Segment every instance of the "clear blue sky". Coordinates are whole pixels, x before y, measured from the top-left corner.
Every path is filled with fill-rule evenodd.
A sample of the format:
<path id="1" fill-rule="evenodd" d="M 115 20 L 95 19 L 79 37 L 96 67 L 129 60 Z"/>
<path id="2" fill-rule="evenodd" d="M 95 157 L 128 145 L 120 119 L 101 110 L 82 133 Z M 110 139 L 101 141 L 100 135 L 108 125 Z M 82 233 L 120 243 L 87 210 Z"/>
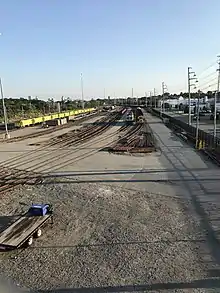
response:
<path id="1" fill-rule="evenodd" d="M 186 67 L 191 65 L 198 73 L 216 60 L 216 56 L 220 51 L 219 22 L 220 0 L 212 0 L 97 0 L 1 0 L 0 30 L 1 34 L 0 39 L 0 70 L 3 81 L 5 96 L 25 96 L 30 95 L 42 97 L 67 95 L 73 97 L 80 95 L 80 73 L 83 72 L 85 96 L 103 96 L 106 87 L 106 95 L 125 96 L 130 95 L 133 86 L 135 95 L 141 95 L 155 87 L 157 91 L 161 91 L 161 82 L 165 81 L 170 92 L 182 90 L 186 87 Z"/>

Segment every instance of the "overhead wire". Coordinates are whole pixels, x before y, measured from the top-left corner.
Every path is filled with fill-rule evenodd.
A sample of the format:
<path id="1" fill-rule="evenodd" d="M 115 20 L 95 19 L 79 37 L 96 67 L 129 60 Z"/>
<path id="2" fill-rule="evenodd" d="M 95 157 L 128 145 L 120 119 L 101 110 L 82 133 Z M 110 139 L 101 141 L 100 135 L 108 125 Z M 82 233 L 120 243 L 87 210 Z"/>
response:
<path id="1" fill-rule="evenodd" d="M 206 85 L 212 83 L 215 79 L 217 83 L 217 74 L 215 77 L 210 80 L 207 81 L 201 84 L 200 87 L 204 87 Z"/>
<path id="2" fill-rule="evenodd" d="M 200 86 L 196 86 L 196 88 L 200 88 L 200 90 L 203 90 L 215 85 L 216 84 L 217 85 L 217 80 L 216 82 L 216 83 L 213 83 L 212 82 L 216 79 L 217 79 L 217 75 L 213 78 L 209 80 L 206 80 L 209 78 L 215 75 L 216 74 L 216 70 L 212 72 L 210 72 L 206 75 L 204 76 L 205 73 L 215 65 L 217 64 L 216 60 L 215 62 L 213 62 L 208 66 L 201 71 L 198 75 L 196 75 L 199 80 L 200 81 L 204 81 Z M 178 90 L 181 94 L 181 92 L 184 93 L 188 91 L 186 88 L 186 87 L 179 90 Z M 207 86 L 206 86 L 207 84 L 209 85 Z M 212 84 L 209 84 L 210 83 L 212 83 Z M 205 86 L 207 87 L 204 87 Z"/>
<path id="3" fill-rule="evenodd" d="M 201 78 L 199 78 L 200 81 L 212 76 L 217 72 L 211 72 L 211 73 L 206 76 L 205 76 Z"/>
<path id="4" fill-rule="evenodd" d="M 210 84 L 204 88 L 199 89 L 202 91 L 204 91 L 206 89 L 211 88 L 213 86 L 217 86 L 217 80 L 215 83 L 211 84 Z"/>
<path id="5" fill-rule="evenodd" d="M 197 76 L 200 81 L 204 81 L 203 80 L 213 76 L 216 73 L 214 72 L 208 73 L 208 75 L 203 76 L 205 72 L 211 68 L 215 65 L 216 65 L 216 61 L 214 62 L 213 62 L 208 66 L 201 71 L 198 76 Z M 188 91 L 186 87 L 182 88 L 181 90 L 177 90 L 181 93 L 181 92 L 184 93 Z M 213 81 L 213 79 L 211 80 L 206 82 L 206 80 L 204 84 L 202 84 L 202 86 L 206 85 L 208 83 Z M 197 87 L 198 89 L 198 86 Z"/>
<path id="6" fill-rule="evenodd" d="M 203 73 L 207 71 L 209 69 L 215 65 L 216 65 L 216 61 L 214 62 L 204 69 L 198 74 L 198 78 L 202 79 L 201 78 L 201 75 L 203 75 Z"/>
<path id="7" fill-rule="evenodd" d="M 211 69 L 215 64 L 216 66 L 216 61 L 215 61 L 203 70 L 198 77 L 199 81 L 203 81 L 202 82 L 199 87 L 201 91 L 203 91 L 216 85 L 217 85 L 217 78 L 216 71 L 217 70 L 208 73 L 207 75 L 203 76 L 204 73 L 208 71 L 207 70 Z M 213 77 L 214 75 L 214 78 L 209 78 L 212 77 Z M 215 81 L 216 81 L 216 82 L 212 82 Z"/>

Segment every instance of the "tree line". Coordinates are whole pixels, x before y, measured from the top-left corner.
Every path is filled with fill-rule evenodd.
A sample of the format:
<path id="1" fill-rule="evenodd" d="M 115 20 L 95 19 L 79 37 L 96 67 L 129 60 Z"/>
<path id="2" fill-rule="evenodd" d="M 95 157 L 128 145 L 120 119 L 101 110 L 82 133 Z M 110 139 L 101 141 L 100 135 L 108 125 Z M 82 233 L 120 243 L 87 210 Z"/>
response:
<path id="1" fill-rule="evenodd" d="M 22 97 L 18 98 L 4 98 L 5 103 L 5 107 L 7 112 L 7 116 L 9 120 L 15 120 L 29 118 L 50 114 L 52 113 L 65 111 L 78 109 L 82 108 L 82 100 L 73 100 L 67 96 L 67 98 L 61 97 L 60 101 L 56 101 L 55 102 L 53 98 L 49 98 L 47 101 L 36 98 L 30 98 L 32 97 L 25 98 Z M 84 101 L 84 107 L 87 108 L 95 107 L 99 105 L 102 106 L 106 101 L 101 99 L 94 100 L 96 99 L 92 99 L 88 101 Z M 0 103 L 0 118 L 2 122 L 4 117 L 3 111 L 3 107 Z"/>
<path id="2" fill-rule="evenodd" d="M 9 120 L 15 120 L 35 117 L 57 112 L 78 109 L 82 108 L 82 102 L 80 99 L 74 100 L 69 97 L 61 97 L 60 101 L 56 101 L 52 98 L 49 98 L 47 101 L 36 98 L 31 98 L 30 95 L 27 99 L 22 97 L 18 98 L 5 98 L 5 106 L 7 111 L 7 115 Z M 120 99 L 114 99 L 109 97 L 105 99 L 90 99 L 89 101 L 85 100 L 84 105 L 85 108 L 96 107 L 107 105 L 120 104 Z M 188 92 L 182 92 L 178 95 L 174 94 L 165 93 L 165 98 L 174 99 L 178 96 L 182 96 L 184 98 L 188 98 Z M 209 91 L 206 93 L 200 92 L 200 97 L 202 98 L 206 96 L 209 98 L 214 98 L 214 92 Z M 163 97 L 159 95 L 151 98 L 147 97 L 148 105 L 151 99 L 156 102 Z M 146 97 L 139 97 L 138 100 L 140 104 L 146 105 Z M 3 108 L 0 104 L 0 118 L 3 122 Z M 191 98 L 193 99 L 198 97 L 198 93 L 191 93 Z M 131 97 L 123 99 L 127 101 L 131 100 Z"/>

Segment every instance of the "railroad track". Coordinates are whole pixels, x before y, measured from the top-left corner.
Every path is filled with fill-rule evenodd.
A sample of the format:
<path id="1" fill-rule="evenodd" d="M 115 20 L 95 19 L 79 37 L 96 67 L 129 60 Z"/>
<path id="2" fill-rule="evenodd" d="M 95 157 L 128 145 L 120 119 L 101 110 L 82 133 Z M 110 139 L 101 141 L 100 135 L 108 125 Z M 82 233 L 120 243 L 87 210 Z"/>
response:
<path id="1" fill-rule="evenodd" d="M 133 126 L 117 141 L 117 143 L 109 148 L 109 151 L 114 152 L 121 152 L 140 153 L 147 153 L 151 152 L 156 151 L 156 143 L 153 134 L 150 129 L 146 122 L 144 123 L 140 123 Z"/>
<path id="2" fill-rule="evenodd" d="M 66 143 L 66 145 L 70 144 L 73 146 L 84 141 L 93 137 L 97 129 L 94 123 L 90 125 L 93 127 L 90 127 L 84 126 L 77 132 L 73 131 L 69 132 L 69 135 L 62 135 L 49 140 L 45 142 L 44 142 L 43 146 L 41 146 L 35 150 L 30 151 L 26 153 L 6 161 L 3 163 L 8 167 L 15 168 L 29 160 L 38 157 L 40 152 L 42 152 L 42 151 L 50 153 L 54 151 L 50 149 L 53 147 L 56 147 L 55 151 L 56 150 L 58 146 L 64 148 Z M 105 117 L 99 120 L 102 121 L 102 122 L 108 120 L 109 117 Z M 111 114 L 111 121 L 117 119 L 116 114 L 113 118 Z M 102 130 L 104 131 L 107 127 L 105 125 L 102 126 L 106 128 Z M 109 128 L 112 125 L 108 125 Z"/>
<path id="3" fill-rule="evenodd" d="M 63 164 L 58 164 L 57 166 L 53 167 L 53 172 L 60 169 L 61 168 L 65 167 L 71 163 L 72 164 L 73 164 L 82 160 L 95 154 L 103 150 L 103 145 L 102 147 L 99 147 L 93 150 L 89 150 L 89 151 L 82 153 L 84 154 L 77 155 L 77 156 L 70 160 L 69 159 L 62 163 Z M 95 141 L 93 141 L 93 143 L 97 143 L 104 142 L 108 139 L 114 137 L 118 132 L 118 130 L 110 134 L 105 136 L 102 138 L 101 139 L 99 138 Z M 44 169 L 44 173 L 51 171 L 49 170 L 51 168 L 49 168 L 45 170 Z M 114 142 L 113 143 L 117 141 L 117 139 L 116 139 L 112 141 Z M 104 147 L 107 146 L 107 142 L 106 144 Z M 90 143 L 89 141 L 88 143 Z M 74 150 L 75 152 L 75 149 Z"/>
<path id="4" fill-rule="evenodd" d="M 44 168 L 44 173 L 27 170 L 11 169 L 10 169 L 3 167 L 1 170 L 0 175 L 1 179 L 0 180 L 0 194 L 4 193 L 4 192 L 12 190 L 15 187 L 19 185 L 32 185 L 41 184 L 46 176 L 48 179 L 48 173 L 49 175 L 50 168 L 46 169 Z M 94 150 L 90 150 L 82 154 L 78 155 L 71 160 L 67 160 L 61 164 L 56 165 L 58 166 L 53 167 L 53 172 L 70 164 L 70 163 L 73 164 L 93 155 L 97 153 L 104 148 L 103 147 L 103 146 Z M 100 138 L 95 142 L 102 142 L 109 138 L 113 137 L 118 131 L 115 132 L 110 134 L 106 136 L 101 139 Z M 117 139 L 113 141 L 114 142 L 118 141 L 117 140 Z M 45 167 L 46 166 L 42 166 L 40 167 Z M 74 152 L 76 151 L 74 148 Z M 39 168 L 39 166 L 35 166 Z"/>
<path id="5" fill-rule="evenodd" d="M 121 116 L 121 113 L 116 113 L 112 114 L 112 112 L 108 117 L 104 117 L 98 121 L 88 126 L 83 127 L 81 130 L 77 130 L 69 132 L 66 134 L 57 137 L 56 141 L 57 145 L 59 143 L 64 147 L 70 146 L 79 141 L 84 141 L 92 137 L 99 135 L 104 132 L 109 128 L 111 127 L 114 122 L 118 120 Z M 69 136 L 72 139 L 68 142 L 63 142 L 63 139 L 67 138 L 67 140 Z"/>
<path id="6" fill-rule="evenodd" d="M 21 162 L 18 165 L 18 158 L 15 158 L 8 161 L 1 167 L 0 176 L 0 193 L 3 193 L 12 189 L 16 186 L 22 184 L 34 184 L 42 182 L 42 174 L 38 172 L 39 168 L 44 169 L 41 171 L 47 171 L 44 166 L 47 166 L 47 162 L 41 162 L 37 164 L 33 162 L 33 166 L 25 171 L 18 169 L 21 165 L 25 164 L 24 157 L 26 157 L 26 161 L 30 162 L 34 158 L 30 158 L 30 153 L 23 157 L 23 161 L 20 155 L 19 157 Z M 105 117 L 99 120 L 99 123 L 84 127 L 77 133 L 72 132 L 72 136 L 60 137 L 51 143 L 31 153 L 35 155 L 34 160 L 36 160 L 39 153 L 43 149 L 47 149 L 48 154 L 44 155 L 44 160 L 49 153 L 50 157 L 52 151 L 48 149 L 53 145 L 57 145 L 61 148 L 65 146 L 76 146 L 86 142 L 90 139 L 101 134 L 111 127 L 113 122 L 117 121 L 121 116 L 121 112 L 116 112 Z M 89 151 L 73 159 L 71 163 L 81 160 L 86 157 L 92 155 L 100 150 L 101 148 L 94 151 Z M 60 158 L 64 158 L 68 155 L 66 153 L 58 157 Z M 55 157 L 49 162 L 56 162 L 57 158 Z M 105 140 L 106 136 L 101 139 L 99 137 L 97 141 Z M 77 151 L 74 148 L 73 152 Z M 113 132 L 112 136 L 116 134 Z M 42 154 L 41 157 L 42 160 Z"/>
<path id="7" fill-rule="evenodd" d="M 73 147 L 78 145 L 96 136 L 101 134 L 111 127 L 113 122 L 120 118 L 120 112 L 118 113 L 112 114 L 99 120 L 99 125 L 92 124 L 89 126 L 82 127 L 77 133 L 73 131 L 68 134 L 69 135 L 60 136 L 49 141 L 44 145 L 36 150 L 27 153 L 11 159 L 5 162 L 4 161 L 4 165 L 11 168 L 18 168 L 27 163 L 30 163 L 40 157 L 46 160 L 48 156 L 51 156 L 51 153 L 55 153 L 58 149 L 63 149 L 69 146 Z M 65 154 L 58 157 L 65 157 Z M 52 150 L 51 147 L 57 147 Z M 56 161 L 56 158 L 52 159 Z"/>
<path id="8" fill-rule="evenodd" d="M 36 183 L 41 181 L 41 175 L 36 173 L 24 170 L 17 170 L 1 167 L 0 176 L 0 194 L 4 193 L 3 192 L 12 190 L 15 186 L 26 184 L 36 184 Z"/>
<path id="9" fill-rule="evenodd" d="M 100 114 L 96 112 L 85 116 L 76 120 L 69 122 L 63 125 L 58 125 L 53 127 L 49 127 L 48 129 L 41 130 L 35 133 L 30 134 L 22 136 L 18 136 L 10 139 L 8 140 L 4 140 L 1 142 L 8 143 L 9 143 L 21 141 L 23 140 L 37 137 L 52 133 L 63 129 L 68 128 L 75 125 L 79 125 L 80 123 L 89 119 L 89 118 L 99 116 Z M 13 132 L 14 132 L 18 129 L 14 129 Z"/>

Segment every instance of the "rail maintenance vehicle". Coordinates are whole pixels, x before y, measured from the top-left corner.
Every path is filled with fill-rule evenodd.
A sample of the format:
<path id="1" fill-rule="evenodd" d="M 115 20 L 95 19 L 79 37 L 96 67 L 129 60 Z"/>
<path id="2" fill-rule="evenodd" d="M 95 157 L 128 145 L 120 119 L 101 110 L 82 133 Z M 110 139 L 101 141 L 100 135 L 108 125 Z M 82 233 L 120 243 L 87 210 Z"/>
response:
<path id="1" fill-rule="evenodd" d="M 4 230 L 0 234 L 0 251 L 12 250 L 24 246 L 28 247 L 33 244 L 34 237 L 37 238 L 41 236 L 42 232 L 42 227 L 50 218 L 53 225 L 53 212 L 52 205 L 48 204 L 33 204 L 26 213 L 22 215 L 14 222 Z"/>

